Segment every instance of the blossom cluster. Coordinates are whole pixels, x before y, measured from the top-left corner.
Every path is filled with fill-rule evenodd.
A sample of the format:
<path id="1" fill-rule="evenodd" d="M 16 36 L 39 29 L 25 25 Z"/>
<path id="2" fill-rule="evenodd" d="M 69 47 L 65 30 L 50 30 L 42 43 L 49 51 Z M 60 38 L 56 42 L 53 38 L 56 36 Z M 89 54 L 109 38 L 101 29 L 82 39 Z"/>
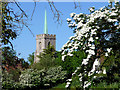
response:
<path id="1" fill-rule="evenodd" d="M 98 57 L 96 57 L 100 55 L 100 53 L 98 51 L 104 52 L 103 53 L 107 58 L 109 55 L 109 54 L 112 50 L 112 48 L 110 47 L 106 47 L 103 49 L 101 49 L 97 46 L 100 46 L 101 38 L 102 35 L 106 41 L 111 38 L 111 34 L 106 32 L 108 31 L 104 29 L 111 29 L 111 26 L 108 24 L 112 24 L 111 23 L 116 26 L 116 29 L 120 29 L 120 25 L 119 21 L 120 17 L 119 12 L 120 14 L 120 6 L 119 8 L 120 3 L 118 2 L 116 2 L 114 6 L 116 7 L 103 7 L 96 11 L 94 7 L 91 7 L 90 10 L 91 14 L 87 14 L 79 13 L 81 14 L 71 13 L 70 15 L 72 19 L 67 18 L 68 25 L 70 28 L 74 28 L 75 34 L 74 36 L 70 37 L 68 42 L 63 46 L 61 52 L 62 50 L 62 60 L 64 61 L 66 56 L 73 56 L 73 51 L 81 49 L 82 50 L 87 54 L 87 58 L 83 59 L 82 62 L 81 67 L 82 65 L 87 66 L 92 57 L 94 57 L 94 63 L 93 63 L 91 71 L 88 72 L 88 76 L 94 75 L 92 74 L 94 73 L 101 73 L 98 68 L 100 66 L 100 62 Z M 103 34 L 100 33 L 104 33 L 108 35 L 110 37 L 106 38 Z M 82 81 L 82 73 L 79 74 L 80 78 L 80 81 Z M 69 81 L 66 86 L 67 87 L 69 87 L 70 83 L 70 81 Z M 86 84 L 85 85 L 89 86 L 91 83 L 89 82 Z M 105 28 L 103 24 L 107 25 L 109 26 Z M 77 72 L 77 68 L 76 71 L 71 75 L 73 75 Z M 86 69 L 83 71 L 87 72 Z M 87 86 L 82 86 L 85 87 Z"/>

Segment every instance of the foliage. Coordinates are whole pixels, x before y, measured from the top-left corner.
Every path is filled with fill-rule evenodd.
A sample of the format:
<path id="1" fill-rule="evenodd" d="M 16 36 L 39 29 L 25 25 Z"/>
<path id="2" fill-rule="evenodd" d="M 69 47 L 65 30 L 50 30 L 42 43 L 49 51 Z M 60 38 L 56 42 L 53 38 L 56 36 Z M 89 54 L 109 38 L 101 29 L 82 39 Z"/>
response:
<path id="1" fill-rule="evenodd" d="M 8 69 L 13 68 L 14 69 L 19 68 L 17 65 L 20 64 L 20 68 L 22 69 L 28 68 L 29 64 L 26 62 L 25 61 L 23 58 L 19 58 L 16 56 L 16 52 L 12 49 L 9 47 L 3 47 L 2 50 L 2 66 L 3 70 L 6 69 L 10 70 Z"/>
<path id="2" fill-rule="evenodd" d="M 13 39 L 12 40 L 16 38 L 17 37 L 17 33 L 16 32 L 13 28 L 14 24 L 11 22 L 17 21 L 15 19 L 17 18 L 14 19 L 11 15 L 13 11 L 8 7 L 8 2 L 2 2 L 2 35 L 0 37 L 2 39 L 1 42 L 5 45 L 9 43 L 11 44 L 11 43 L 9 39 Z"/>
<path id="3" fill-rule="evenodd" d="M 55 59 L 58 64 L 62 66 L 64 70 L 66 70 L 69 75 L 71 76 L 71 74 L 75 71 L 78 66 L 79 68 L 80 63 L 81 65 L 82 59 L 86 57 L 85 53 L 82 51 L 74 51 L 73 54 L 74 54 L 73 57 L 68 56 L 64 59 L 66 60 L 64 61 L 61 60 L 62 57 L 61 52 L 57 52 L 57 56 L 56 54 L 57 58 Z"/>
<path id="4" fill-rule="evenodd" d="M 7 45 L 10 44 L 13 49 L 13 44 L 12 46 L 11 40 L 17 39 L 15 38 L 18 36 L 18 32 L 21 30 L 22 30 L 23 25 L 27 26 L 24 24 L 26 22 L 22 19 L 24 18 L 25 20 L 24 16 L 27 17 L 27 16 L 20 6 L 16 3 L 18 2 L 13 3 L 9 2 L 1 2 L 2 6 L 2 21 L 1 19 L 2 23 L 2 33 L 0 37 L 1 38 L 1 42 L 3 45 Z M 12 7 L 11 8 L 11 4 L 16 4 L 19 9 L 20 9 L 19 13 L 14 11 Z M 21 10 L 22 13 L 20 13 Z"/>
<path id="5" fill-rule="evenodd" d="M 30 53 L 28 58 L 27 58 L 30 63 L 31 66 L 34 62 L 34 51 L 31 55 Z"/>
<path id="6" fill-rule="evenodd" d="M 37 88 L 40 87 L 38 88 L 52 87 L 54 85 L 56 85 L 56 83 L 59 83 L 63 81 L 64 80 L 65 80 L 67 73 L 66 71 L 63 71 L 61 66 L 57 67 L 52 67 L 47 70 L 44 69 L 40 70 L 26 69 L 28 70 L 23 71 L 20 77 L 20 83 L 24 89 L 25 88 L 28 87 L 33 88 Z"/>
<path id="7" fill-rule="evenodd" d="M 10 79 L 14 76 L 12 75 L 7 72 L 5 73 L 3 73 L 2 76 L 2 87 L 3 89 L 8 88 L 9 89 L 13 87 L 14 86 L 13 83 L 14 85 L 14 80 Z"/>
<path id="8" fill-rule="evenodd" d="M 85 88 L 89 88 L 91 85 L 95 75 L 98 74 L 102 74 L 100 73 L 106 74 L 105 70 L 106 69 L 102 70 L 104 63 L 108 61 L 109 55 L 110 57 L 113 53 L 117 60 L 118 57 L 119 59 L 120 51 L 120 12 L 119 14 L 120 8 L 120 2 L 115 2 L 114 6 L 112 5 L 112 1 L 107 7 L 100 8 L 99 10 L 95 10 L 94 6 L 90 8 L 90 15 L 81 13 L 79 14 L 71 13 L 71 15 L 72 19 L 67 19 L 69 26 L 69 27 L 74 29 L 75 36 L 70 37 L 70 39 L 63 47 L 61 51 L 62 51 L 62 59 L 64 62 L 67 58 L 67 56 L 74 56 L 73 52 L 77 50 L 83 50 L 87 56 L 87 57 L 83 59 L 81 65 L 80 63 L 80 67 L 77 68 L 72 75 L 73 76 L 77 74 L 81 83 L 81 87 Z M 69 82 L 69 79 L 66 86 L 67 88 L 70 86 L 71 80 Z M 102 61 L 103 61 L 103 63 L 99 63 Z M 101 58 L 104 57 L 106 58 Z M 114 61 L 115 63 L 115 58 Z"/>
<path id="9" fill-rule="evenodd" d="M 5 70 L 2 74 L 2 88 L 5 89 L 15 89 L 20 88 L 20 85 L 18 81 L 20 75 L 19 70 L 16 70 L 12 71 L 9 73 L 6 71 Z M 13 72 L 14 72 L 14 73 L 13 74 Z"/>
<path id="10" fill-rule="evenodd" d="M 110 84 L 109 84 L 105 81 L 101 81 L 103 82 L 98 83 L 100 84 L 92 85 L 90 89 L 118 89 L 120 85 L 118 82 L 114 82 Z M 75 77 L 74 76 L 73 81 L 71 85 L 70 89 L 81 89 L 79 81 L 79 77 Z M 65 82 L 61 84 L 56 85 L 58 86 L 53 87 L 53 89 L 59 89 L 57 88 L 61 89 L 60 88 L 64 89 L 62 88 L 66 89 L 65 88 L 66 83 Z"/>
<path id="11" fill-rule="evenodd" d="M 3 65 L 7 65 L 14 66 L 14 68 L 17 62 L 15 62 L 17 58 L 16 56 L 16 52 L 13 50 L 9 48 L 11 47 L 3 47 L 2 50 L 2 63 Z"/>
<path id="12" fill-rule="evenodd" d="M 21 73 L 21 70 L 20 69 L 16 69 L 14 70 L 10 69 L 8 73 L 8 74 L 12 75 L 11 78 L 13 80 L 16 82 L 20 81 L 19 80 L 19 77 Z"/>
<path id="13" fill-rule="evenodd" d="M 50 54 L 46 54 L 46 55 L 40 57 L 40 62 L 36 63 L 34 63 L 31 67 L 31 68 L 40 70 L 43 69 L 47 69 L 51 67 L 53 67 L 57 65 L 57 63 L 53 57 L 52 58 Z"/>
<path id="14" fill-rule="evenodd" d="M 43 50 L 44 51 L 37 56 L 39 58 L 39 62 L 37 63 L 35 63 L 30 67 L 34 69 L 40 69 L 38 70 L 43 69 L 47 69 L 54 66 L 57 66 L 57 63 L 55 59 L 56 52 L 54 48 L 54 47 L 49 44 L 47 48 Z"/>
<path id="15" fill-rule="evenodd" d="M 67 73 L 65 70 L 64 72 L 61 66 L 58 67 L 51 67 L 47 70 L 46 75 L 43 80 L 43 81 L 45 84 L 49 84 L 49 86 L 56 85 L 56 83 L 59 83 L 64 81 L 67 77 Z"/>
<path id="16" fill-rule="evenodd" d="M 52 58 L 53 57 L 55 56 L 56 49 L 55 51 L 54 45 L 53 47 L 51 44 L 49 44 L 46 49 L 43 50 L 43 55 L 50 54 Z"/>
<path id="17" fill-rule="evenodd" d="M 38 86 L 36 87 L 41 86 L 42 86 L 42 80 L 45 74 L 45 71 L 43 70 L 38 70 L 40 71 L 31 69 L 27 69 L 21 72 L 23 73 L 20 75 L 19 81 L 20 79 L 20 84 L 21 84 L 23 88 L 30 87 Z"/>

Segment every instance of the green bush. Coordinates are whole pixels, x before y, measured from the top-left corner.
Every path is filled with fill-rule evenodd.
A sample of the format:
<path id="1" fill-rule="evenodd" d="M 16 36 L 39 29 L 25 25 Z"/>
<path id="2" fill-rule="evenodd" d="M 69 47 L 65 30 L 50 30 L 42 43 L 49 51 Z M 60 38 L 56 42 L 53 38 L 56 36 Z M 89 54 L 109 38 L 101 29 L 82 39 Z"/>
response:
<path id="1" fill-rule="evenodd" d="M 76 67 L 77 67 L 82 63 L 82 59 L 86 57 L 85 53 L 82 51 L 75 51 L 74 50 L 73 55 L 72 57 L 68 56 L 65 58 L 65 61 L 62 61 L 61 53 L 59 51 L 57 54 L 57 58 L 55 59 L 57 63 L 58 64 L 63 67 L 64 71 L 65 69 L 70 76 L 76 69 Z"/>
<path id="2" fill-rule="evenodd" d="M 21 76 L 20 74 L 20 78 L 19 81 L 20 79 L 20 84 L 22 85 L 21 87 L 25 89 L 26 88 L 49 88 L 55 85 L 57 84 L 55 83 L 59 83 L 64 81 L 67 77 L 67 73 L 65 70 L 64 72 L 61 66 L 57 67 L 52 67 L 47 70 L 45 69 L 39 70 L 35 69 L 37 70 L 32 69 L 28 69 L 22 72 Z"/>
<path id="3" fill-rule="evenodd" d="M 4 89 L 8 88 L 7 89 L 13 88 L 14 86 L 15 81 L 13 80 L 12 79 L 13 75 L 8 73 L 9 72 L 4 72 L 2 75 L 2 88 Z"/>
<path id="4" fill-rule="evenodd" d="M 5 71 L 2 72 L 2 88 L 5 89 L 12 89 L 15 88 L 13 89 L 18 88 L 20 87 L 19 82 L 20 70 L 18 69 L 12 70 L 12 68 L 9 72 Z"/>
<path id="5" fill-rule="evenodd" d="M 40 62 L 36 63 L 34 63 L 31 67 L 32 69 L 36 69 L 40 70 L 43 69 L 47 69 L 51 67 L 57 66 L 57 61 L 56 63 L 55 58 L 51 57 L 51 55 L 50 54 L 46 54 L 46 55 L 39 56 L 40 60 Z"/>
<path id="6" fill-rule="evenodd" d="M 23 88 L 30 87 L 31 88 L 35 86 L 42 86 L 42 80 L 45 74 L 45 70 L 44 69 L 42 70 L 35 70 L 31 69 L 27 69 L 21 72 L 23 73 L 20 75 L 19 81 L 21 82 L 19 82 L 22 86 Z"/>
<path id="7" fill-rule="evenodd" d="M 49 68 L 47 72 L 46 71 L 46 75 L 43 80 L 45 86 L 47 83 L 47 85 L 52 86 L 56 84 L 57 83 L 59 83 L 65 81 L 67 77 L 67 73 L 65 70 L 64 72 L 61 66 L 57 67 L 53 67 Z"/>

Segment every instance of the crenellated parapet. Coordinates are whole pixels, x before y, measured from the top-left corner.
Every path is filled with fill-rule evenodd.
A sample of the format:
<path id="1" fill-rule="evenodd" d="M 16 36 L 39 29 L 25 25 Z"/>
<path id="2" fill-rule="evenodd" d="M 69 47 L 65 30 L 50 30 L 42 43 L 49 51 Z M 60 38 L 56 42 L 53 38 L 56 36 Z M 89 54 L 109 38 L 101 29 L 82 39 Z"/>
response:
<path id="1" fill-rule="evenodd" d="M 41 35 L 36 35 L 36 40 L 39 39 L 56 39 L 56 35 L 54 34 L 39 34 Z"/>

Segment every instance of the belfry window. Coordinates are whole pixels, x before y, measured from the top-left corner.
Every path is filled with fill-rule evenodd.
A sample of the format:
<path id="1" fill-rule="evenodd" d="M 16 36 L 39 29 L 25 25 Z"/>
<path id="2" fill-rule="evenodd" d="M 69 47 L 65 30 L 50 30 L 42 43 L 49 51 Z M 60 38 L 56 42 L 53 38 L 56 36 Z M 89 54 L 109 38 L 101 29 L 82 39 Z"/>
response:
<path id="1" fill-rule="evenodd" d="M 50 47 L 50 42 L 48 42 L 48 47 Z"/>
<path id="2" fill-rule="evenodd" d="M 41 42 L 39 42 L 39 47 L 41 50 Z"/>

